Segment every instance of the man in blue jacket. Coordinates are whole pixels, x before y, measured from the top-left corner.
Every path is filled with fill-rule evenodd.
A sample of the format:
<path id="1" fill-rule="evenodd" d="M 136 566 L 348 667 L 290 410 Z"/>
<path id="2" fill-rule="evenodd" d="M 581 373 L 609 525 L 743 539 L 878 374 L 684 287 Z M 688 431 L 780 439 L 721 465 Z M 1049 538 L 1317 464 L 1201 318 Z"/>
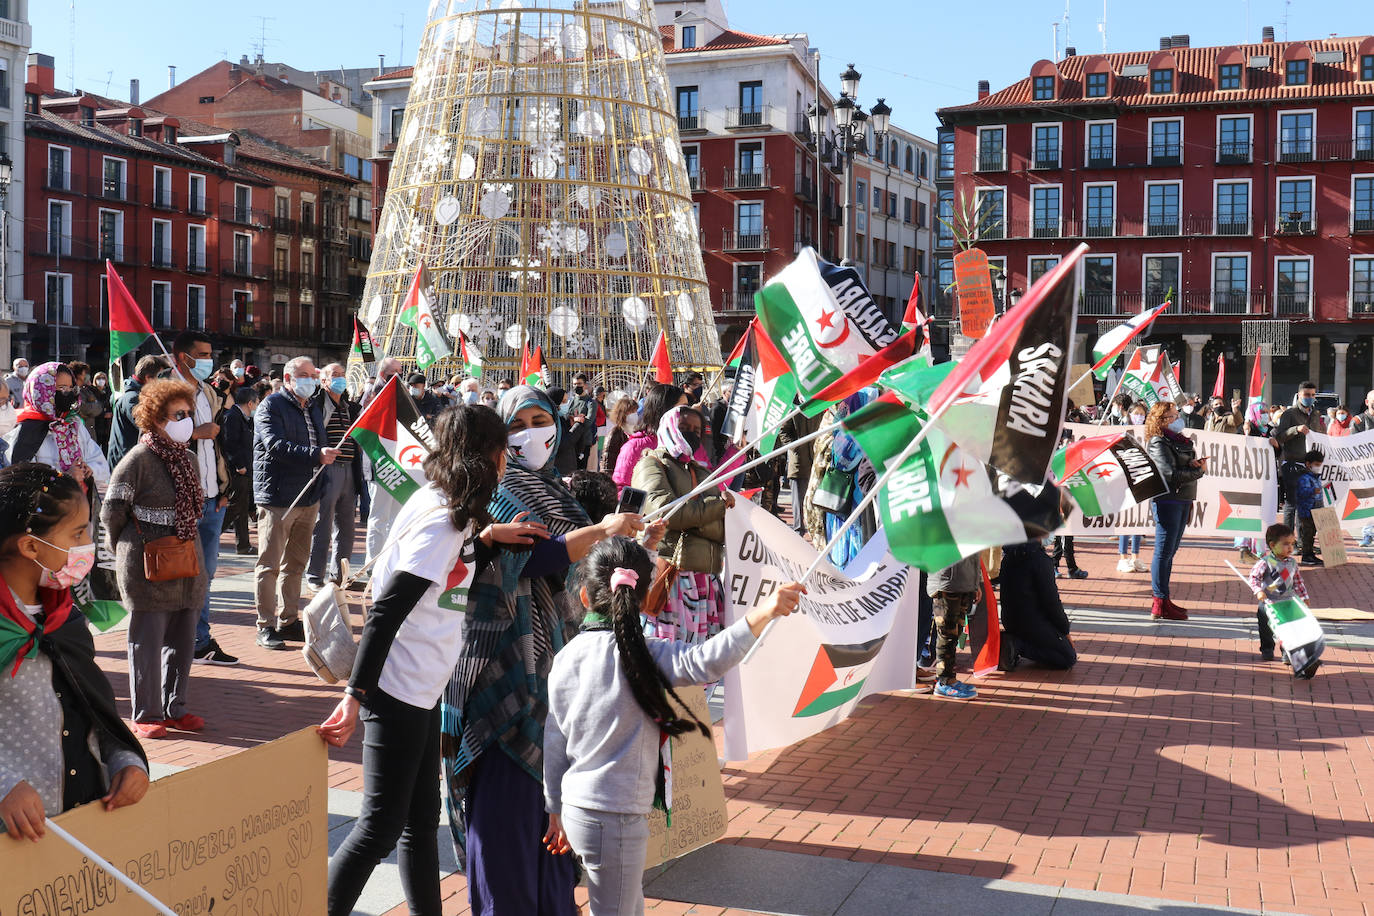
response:
<path id="1" fill-rule="evenodd" d="M 311 485 L 316 467 L 332 464 L 341 450 L 329 447 L 321 409 L 309 401 L 319 387 L 319 374 L 311 359 L 303 356 L 289 361 L 283 369 L 283 389 L 266 398 L 255 415 L 253 449 L 254 496 L 258 507 L 259 553 L 255 573 L 258 644 L 266 649 L 286 649 L 285 640 L 304 641 L 303 626 L 299 618 L 301 582 L 309 557 L 318 508 L 319 488 Z"/>

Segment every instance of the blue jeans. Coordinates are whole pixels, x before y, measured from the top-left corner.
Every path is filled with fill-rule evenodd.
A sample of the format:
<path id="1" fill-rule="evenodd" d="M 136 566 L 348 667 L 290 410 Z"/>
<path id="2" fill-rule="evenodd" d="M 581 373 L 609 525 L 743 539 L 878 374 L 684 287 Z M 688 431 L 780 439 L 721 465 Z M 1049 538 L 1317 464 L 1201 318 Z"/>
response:
<path id="1" fill-rule="evenodd" d="M 202 516 L 198 525 L 198 531 L 201 543 L 206 574 L 208 583 L 212 583 L 217 568 L 220 540 L 223 524 L 225 509 L 218 506 L 218 497 L 205 500 Z M 206 599 L 198 620 L 196 628 L 195 647 L 197 651 L 205 649 L 211 641 L 210 626 L 210 589 L 207 584 Z"/>
<path id="2" fill-rule="evenodd" d="M 1121 535 L 1119 538 L 1119 553 L 1122 555 L 1135 555 L 1139 553 L 1142 540 L 1142 535 Z"/>
<path id="3" fill-rule="evenodd" d="M 1155 545 L 1151 565 L 1151 584 L 1154 598 L 1170 599 L 1169 587 L 1174 556 L 1179 548 L 1193 504 L 1192 500 L 1180 501 L 1156 499 L 1153 503 L 1152 509 L 1156 525 Z"/>

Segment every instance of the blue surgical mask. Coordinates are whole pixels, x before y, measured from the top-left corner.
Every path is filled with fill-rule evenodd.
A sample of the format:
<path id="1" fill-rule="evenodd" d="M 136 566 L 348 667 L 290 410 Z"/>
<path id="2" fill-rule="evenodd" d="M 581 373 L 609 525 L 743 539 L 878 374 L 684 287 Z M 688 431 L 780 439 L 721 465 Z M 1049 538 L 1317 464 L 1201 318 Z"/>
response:
<path id="1" fill-rule="evenodd" d="M 335 377 L 330 380 L 330 389 L 336 394 L 341 395 L 345 393 L 347 389 L 347 379 L 343 377 Z"/>
<path id="2" fill-rule="evenodd" d="M 1305 396 L 1300 399 L 1301 406 L 1308 408 L 1312 407 L 1315 401 L 1315 398 L 1311 396 Z"/>
<path id="3" fill-rule="evenodd" d="M 192 375 L 199 381 L 203 381 L 209 377 L 213 371 L 213 360 L 208 358 L 206 359 L 197 359 L 192 370 Z"/>
<path id="4" fill-rule="evenodd" d="M 318 379 L 311 377 L 302 377 L 293 379 L 294 389 L 295 394 L 301 398 L 309 398 L 318 390 L 319 386 Z"/>
<path id="5" fill-rule="evenodd" d="M 1177 433 L 1181 433 L 1185 427 L 1185 420 L 1181 417 L 1176 417 L 1168 426 L 1169 429 Z"/>

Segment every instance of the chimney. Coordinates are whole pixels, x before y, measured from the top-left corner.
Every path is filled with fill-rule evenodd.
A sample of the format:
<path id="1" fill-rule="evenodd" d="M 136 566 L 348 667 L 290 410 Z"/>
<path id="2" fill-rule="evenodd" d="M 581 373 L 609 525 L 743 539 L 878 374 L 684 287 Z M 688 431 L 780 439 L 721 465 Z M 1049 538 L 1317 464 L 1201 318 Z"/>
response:
<path id="1" fill-rule="evenodd" d="M 1159 40 L 1159 50 L 1167 50 L 1171 48 L 1172 44 L 1172 40 L 1170 36 L 1161 36 Z"/>
<path id="2" fill-rule="evenodd" d="M 1262 43 L 1271 43 L 1275 42 L 1275 31 L 1273 26 L 1264 26 L 1262 29 Z"/>
<path id="3" fill-rule="evenodd" d="M 988 94 L 992 92 L 992 84 L 985 80 L 978 80 L 978 98 L 983 99 L 987 98 Z"/>
<path id="4" fill-rule="evenodd" d="M 169 90 L 176 87 L 176 65 L 168 65 L 168 86 Z"/>
<path id="5" fill-rule="evenodd" d="M 137 79 L 130 79 L 129 100 L 131 106 L 138 106 L 140 103 L 140 81 Z"/>
<path id="6" fill-rule="evenodd" d="M 30 53 L 28 57 L 26 81 L 35 84 L 39 87 L 39 96 L 45 96 L 52 95 L 55 90 L 55 65 L 54 58 L 50 55 L 38 53 Z"/>
<path id="7" fill-rule="evenodd" d="M 1065 47 L 1065 58 L 1071 58 L 1076 56 L 1076 47 L 1072 46 Z"/>
<path id="8" fill-rule="evenodd" d="M 1174 48 L 1186 48 L 1190 47 L 1190 36 L 1186 34 L 1174 34 L 1171 39 L 1171 46 Z"/>

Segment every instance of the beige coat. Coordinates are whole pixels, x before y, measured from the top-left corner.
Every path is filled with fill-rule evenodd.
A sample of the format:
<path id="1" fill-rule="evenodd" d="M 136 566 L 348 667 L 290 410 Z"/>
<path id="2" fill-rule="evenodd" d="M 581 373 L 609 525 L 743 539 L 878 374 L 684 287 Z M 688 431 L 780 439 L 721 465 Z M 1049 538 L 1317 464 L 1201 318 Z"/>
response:
<path id="1" fill-rule="evenodd" d="M 723 568 L 726 502 L 717 492 L 698 496 L 674 513 L 668 521 L 669 530 L 659 548 L 659 555 L 672 560 L 677 555 L 679 540 L 682 544 L 679 566 L 681 570 L 719 575 Z M 631 486 L 646 491 L 645 513 L 652 512 L 686 494 L 709 475 L 709 470 L 694 462 L 684 462 L 669 456 L 665 448 L 657 448 L 644 452 L 635 468 Z"/>

